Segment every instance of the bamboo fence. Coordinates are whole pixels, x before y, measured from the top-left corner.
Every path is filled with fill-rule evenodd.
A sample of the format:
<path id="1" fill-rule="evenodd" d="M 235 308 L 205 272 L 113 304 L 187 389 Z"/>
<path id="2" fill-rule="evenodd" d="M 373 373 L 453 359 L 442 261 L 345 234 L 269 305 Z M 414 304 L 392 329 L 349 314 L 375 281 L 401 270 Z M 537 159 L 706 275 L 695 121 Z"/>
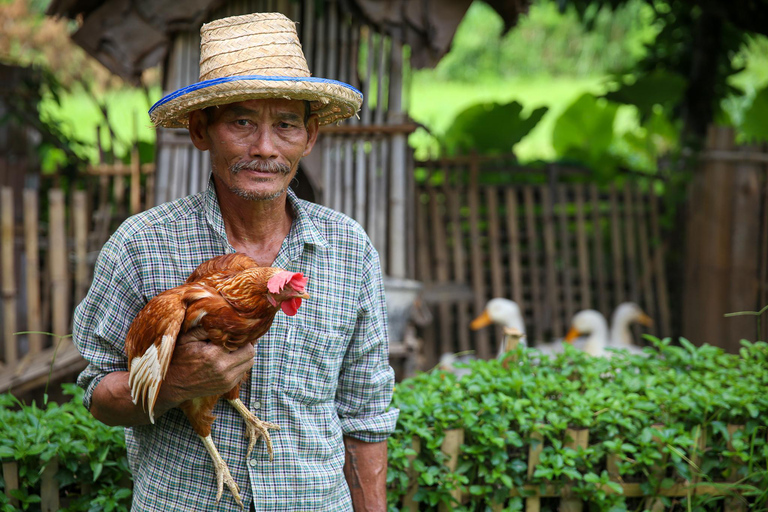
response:
<path id="1" fill-rule="evenodd" d="M 618 471 L 618 456 L 609 454 L 604 461 L 611 480 L 619 485 L 621 494 L 628 498 L 644 498 L 644 510 L 659 512 L 667 509 L 660 498 L 691 498 L 697 496 L 727 497 L 723 500 L 723 512 L 741 512 L 747 510 L 747 501 L 738 494 L 737 479 L 737 470 L 742 463 L 736 456 L 724 462 L 729 465 L 731 477 L 722 482 L 702 482 L 698 474 L 688 481 L 678 477 L 670 487 L 658 485 L 651 495 L 644 490 L 649 487 L 642 481 L 624 482 Z M 588 509 L 586 502 L 573 493 L 574 484 L 566 480 L 562 481 L 538 483 L 530 482 L 538 465 L 545 441 L 540 433 L 532 432 L 531 439 L 537 441 L 528 446 L 527 461 L 527 476 L 529 483 L 509 491 L 508 498 L 520 497 L 524 499 L 524 511 L 529 512 L 540 512 L 542 498 L 558 498 L 560 512 L 581 512 Z M 447 430 L 440 449 L 447 457 L 446 465 L 450 471 L 455 470 L 461 456 L 461 448 L 464 441 L 464 429 Z M 565 431 L 564 446 L 575 450 L 589 448 L 589 430 L 570 428 Z M 415 512 L 419 510 L 419 504 L 414 498 L 418 489 L 418 474 L 411 471 L 408 492 L 402 497 L 401 510 Z M 696 431 L 696 451 L 690 462 L 695 466 L 699 466 L 700 454 L 708 450 L 706 429 L 699 427 Z M 469 495 L 466 491 L 473 481 L 449 493 L 459 503 L 466 503 Z M 421 449 L 421 439 L 414 436 L 411 446 L 415 453 L 410 459 L 416 459 Z M 607 494 L 618 494 L 611 486 L 601 484 L 599 489 Z M 744 425 L 728 425 L 729 437 L 738 430 L 743 430 Z M 505 503 L 496 503 L 489 508 L 495 512 L 503 510 Z M 662 465 L 650 469 L 652 473 L 662 471 Z M 441 512 L 451 510 L 450 506 L 440 505 Z M 660 430 L 664 425 L 656 425 Z"/>
<path id="2" fill-rule="evenodd" d="M 0 319 L 0 392 L 12 389 L 18 394 L 37 387 L 50 378 L 55 378 L 79 370 L 84 364 L 68 337 L 71 332 L 71 321 L 74 307 L 86 296 L 97 254 L 117 225 L 129 215 L 151 206 L 153 165 L 139 165 L 138 154 L 134 153 L 132 164 L 104 164 L 88 167 L 82 190 L 71 186 L 59 188 L 55 183 L 64 181 L 60 176 L 45 177 L 53 186 L 15 191 L 9 187 L 0 188 L 0 281 L 2 285 L 2 315 Z"/>
<path id="3" fill-rule="evenodd" d="M 671 314 L 665 265 L 665 252 L 660 225 L 660 199 L 647 184 L 627 179 L 624 185 L 601 188 L 594 184 L 566 183 L 550 180 L 543 184 L 498 184 L 481 182 L 481 159 L 458 159 L 426 163 L 427 178 L 417 188 L 417 278 L 425 283 L 425 300 L 436 309 L 434 325 L 422 332 L 428 368 L 444 353 L 474 350 L 482 359 L 496 353 L 500 332 L 492 339 L 489 331 L 469 332 L 470 319 L 480 314 L 488 300 L 496 296 L 516 300 L 524 314 L 529 342 L 563 337 L 573 315 L 581 309 L 596 309 L 608 317 L 620 302 L 631 300 L 639 304 L 656 322 L 650 333 L 662 336 L 671 334 Z"/>

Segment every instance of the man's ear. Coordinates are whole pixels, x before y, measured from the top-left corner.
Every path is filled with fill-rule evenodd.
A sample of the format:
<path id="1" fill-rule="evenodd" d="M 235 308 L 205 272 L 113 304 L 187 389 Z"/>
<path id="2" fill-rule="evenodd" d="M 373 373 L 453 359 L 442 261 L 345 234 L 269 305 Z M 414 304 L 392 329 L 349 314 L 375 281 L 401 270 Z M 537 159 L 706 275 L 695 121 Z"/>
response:
<path id="1" fill-rule="evenodd" d="M 196 148 L 201 151 L 205 151 L 210 149 L 210 139 L 208 133 L 208 116 L 201 110 L 195 110 L 190 113 L 189 122 L 189 131 L 191 140 Z"/>
<path id="2" fill-rule="evenodd" d="M 310 153 L 316 142 L 319 130 L 319 123 L 317 115 L 312 115 L 309 119 L 307 123 L 307 133 L 308 135 L 307 144 L 303 153 L 302 157 L 306 156 Z"/>

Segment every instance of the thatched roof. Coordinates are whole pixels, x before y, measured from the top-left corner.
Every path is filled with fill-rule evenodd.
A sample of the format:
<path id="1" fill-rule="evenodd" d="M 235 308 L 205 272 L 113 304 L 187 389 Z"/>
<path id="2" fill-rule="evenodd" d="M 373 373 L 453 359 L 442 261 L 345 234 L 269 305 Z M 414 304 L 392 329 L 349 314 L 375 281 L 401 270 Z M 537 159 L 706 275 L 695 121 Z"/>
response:
<path id="1" fill-rule="evenodd" d="M 80 29 L 72 36 L 74 41 L 113 72 L 127 80 L 136 83 L 143 70 L 161 63 L 168 50 L 173 32 L 196 30 L 213 10 L 223 5 L 226 0 L 186 0 L 181 10 L 177 0 L 52 0 L 47 12 L 50 15 L 82 20 Z M 447 52 L 456 29 L 472 0 L 348 0 L 342 4 L 356 16 L 388 33 L 399 33 L 412 50 L 412 64 L 417 67 L 431 67 Z M 531 0 L 485 0 L 501 15 L 507 30 L 515 25 L 520 14 L 525 12 Z"/>

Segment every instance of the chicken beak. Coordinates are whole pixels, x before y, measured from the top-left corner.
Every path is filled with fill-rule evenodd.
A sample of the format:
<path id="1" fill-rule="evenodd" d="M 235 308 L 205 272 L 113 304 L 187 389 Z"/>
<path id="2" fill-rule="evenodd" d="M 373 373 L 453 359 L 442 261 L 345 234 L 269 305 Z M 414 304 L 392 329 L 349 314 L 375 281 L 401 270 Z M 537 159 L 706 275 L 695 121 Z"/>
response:
<path id="1" fill-rule="evenodd" d="M 298 298 L 307 299 L 311 298 L 310 297 L 310 295 L 306 292 L 302 292 L 301 294 L 297 295 Z"/>
<path id="2" fill-rule="evenodd" d="M 470 327 L 473 330 L 478 330 L 489 325 L 491 325 L 492 321 L 487 311 L 488 310 L 484 310 L 481 315 L 476 318 L 471 322 Z"/>
<path id="3" fill-rule="evenodd" d="M 646 314 L 645 313 L 641 313 L 637 318 L 637 322 L 644 326 L 648 327 L 652 327 L 654 322 L 652 318 Z"/>
<path id="4" fill-rule="evenodd" d="M 571 327 L 563 340 L 568 343 L 573 343 L 574 340 L 578 337 L 579 337 L 580 333 L 575 327 Z"/>

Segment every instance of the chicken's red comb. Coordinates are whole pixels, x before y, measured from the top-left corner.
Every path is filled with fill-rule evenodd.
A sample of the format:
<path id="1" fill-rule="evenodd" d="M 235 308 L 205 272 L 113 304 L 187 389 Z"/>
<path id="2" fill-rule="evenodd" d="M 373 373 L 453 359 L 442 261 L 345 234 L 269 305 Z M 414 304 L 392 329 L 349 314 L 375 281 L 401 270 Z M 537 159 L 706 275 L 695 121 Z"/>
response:
<path id="1" fill-rule="evenodd" d="M 290 283 L 291 287 L 298 292 L 303 292 L 308 280 L 308 279 L 304 277 L 302 273 L 296 273 L 288 271 L 283 271 L 276 274 L 271 278 L 267 282 L 268 291 L 271 293 L 278 293 L 283 290 L 286 284 Z"/>

